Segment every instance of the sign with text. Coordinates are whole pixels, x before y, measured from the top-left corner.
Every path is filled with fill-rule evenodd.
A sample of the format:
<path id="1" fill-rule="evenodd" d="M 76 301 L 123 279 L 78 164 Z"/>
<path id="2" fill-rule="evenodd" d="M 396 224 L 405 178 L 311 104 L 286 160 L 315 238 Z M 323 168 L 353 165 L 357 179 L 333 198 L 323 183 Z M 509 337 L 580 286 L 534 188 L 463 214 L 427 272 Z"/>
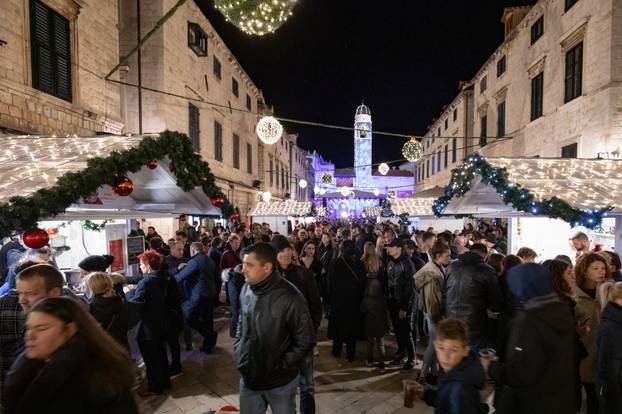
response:
<path id="1" fill-rule="evenodd" d="M 145 244 L 144 237 L 140 236 L 135 237 L 128 237 L 127 240 L 128 265 L 132 265 L 139 264 L 138 256 L 145 251 Z"/>

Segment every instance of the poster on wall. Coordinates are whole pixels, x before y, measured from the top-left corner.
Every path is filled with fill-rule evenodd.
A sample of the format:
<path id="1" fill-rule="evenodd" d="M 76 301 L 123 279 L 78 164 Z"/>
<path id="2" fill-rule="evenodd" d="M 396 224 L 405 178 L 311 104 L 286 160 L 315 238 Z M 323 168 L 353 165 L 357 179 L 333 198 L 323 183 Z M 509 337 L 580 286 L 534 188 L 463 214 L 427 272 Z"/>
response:
<path id="1" fill-rule="evenodd" d="M 110 255 L 114 256 L 114 259 L 111 265 L 111 272 L 118 272 L 123 270 L 123 241 L 121 238 L 116 240 L 109 240 L 108 250 Z"/>
<path id="2" fill-rule="evenodd" d="M 127 244 L 128 264 L 129 266 L 139 264 L 138 256 L 145 251 L 145 244 L 144 237 L 140 236 L 135 237 L 127 237 Z"/>

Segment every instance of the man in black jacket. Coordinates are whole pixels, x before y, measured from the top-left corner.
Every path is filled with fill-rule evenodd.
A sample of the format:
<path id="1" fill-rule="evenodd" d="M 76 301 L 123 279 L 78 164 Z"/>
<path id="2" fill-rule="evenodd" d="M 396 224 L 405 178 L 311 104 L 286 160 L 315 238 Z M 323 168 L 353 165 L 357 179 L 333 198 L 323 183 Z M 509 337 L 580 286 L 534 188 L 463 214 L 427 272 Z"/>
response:
<path id="1" fill-rule="evenodd" d="M 487 309 L 494 311 L 500 311 L 502 298 L 495 270 L 484 262 L 488 248 L 479 242 L 471 246 L 470 251 L 461 255 L 457 261 L 450 264 L 446 273 L 444 294 L 445 310 L 445 318 L 462 320 L 468 326 L 469 344 L 472 350 L 476 351 L 491 345 L 486 340 Z"/>
<path id="2" fill-rule="evenodd" d="M 271 244 L 277 252 L 278 269 L 282 276 L 296 287 L 304 296 L 313 322 L 314 332 L 316 335 L 322 319 L 322 305 L 320 295 L 313 274 L 306 267 L 299 265 L 293 263 L 291 245 L 285 236 L 281 235 L 277 235 L 272 240 Z M 300 391 L 300 410 L 301 414 L 315 414 L 314 385 L 314 368 L 313 353 L 309 353 L 305 359 L 304 363 L 301 367 L 301 373 L 299 381 Z"/>
<path id="3" fill-rule="evenodd" d="M 255 244 L 245 249 L 243 253 L 243 270 L 246 281 L 241 293 L 241 313 L 237 340 L 235 346 L 236 363 L 242 377 L 240 383 L 240 411 L 249 414 L 264 414 L 269 406 L 274 414 L 290 414 L 295 412 L 295 399 L 301 367 L 306 356 L 312 351 L 315 341 L 314 327 L 304 296 L 293 285 L 285 280 L 277 271 L 277 254 L 273 247 L 267 244 Z"/>
<path id="4" fill-rule="evenodd" d="M 410 319 L 414 303 L 414 277 L 415 271 L 412 263 L 403 250 L 403 240 L 396 238 L 389 243 L 385 245 L 388 257 L 386 270 L 387 274 L 388 292 L 388 306 L 394 330 L 398 344 L 398 350 L 392 364 L 397 365 L 402 363 L 406 354 L 407 359 L 403 366 L 404 371 L 414 368 L 415 356 L 414 344 L 411 332 Z"/>

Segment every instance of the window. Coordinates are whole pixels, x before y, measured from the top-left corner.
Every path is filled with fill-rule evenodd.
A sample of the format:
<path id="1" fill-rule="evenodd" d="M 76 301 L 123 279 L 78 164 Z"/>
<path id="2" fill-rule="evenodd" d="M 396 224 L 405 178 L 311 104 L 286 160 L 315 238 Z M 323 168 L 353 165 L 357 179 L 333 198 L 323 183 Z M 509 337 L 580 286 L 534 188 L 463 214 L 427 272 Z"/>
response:
<path id="1" fill-rule="evenodd" d="M 290 180 L 289 173 L 289 169 L 286 169 L 285 173 L 286 181 L 286 188 L 288 192 L 290 188 Z"/>
<path id="2" fill-rule="evenodd" d="M 444 129 L 447 130 L 448 128 L 448 118 L 446 118 L 444 122 Z"/>
<path id="3" fill-rule="evenodd" d="M 487 116 L 482 116 L 480 120 L 480 138 L 479 143 L 482 147 L 486 145 L 487 143 Z"/>
<path id="4" fill-rule="evenodd" d="M 531 80 L 531 119 L 532 121 L 542 116 L 543 112 L 543 71 Z"/>
<path id="5" fill-rule="evenodd" d="M 220 61 L 214 55 L 213 62 L 213 72 L 217 79 L 220 80 L 222 79 L 222 75 L 221 72 L 222 70 Z"/>
<path id="6" fill-rule="evenodd" d="M 189 120 L 188 135 L 193 145 L 195 151 L 200 153 L 200 114 L 199 109 L 195 106 L 189 102 Z"/>
<path id="7" fill-rule="evenodd" d="M 251 98 L 247 93 L 246 98 L 246 107 L 248 111 L 252 111 L 252 107 Z"/>
<path id="8" fill-rule="evenodd" d="M 561 157 L 564 158 L 577 158 L 577 143 L 574 143 L 569 145 L 562 147 L 561 153 Z"/>
<path id="9" fill-rule="evenodd" d="M 487 88 L 487 76 L 484 76 L 480 81 L 480 93 L 483 93 Z"/>
<path id="10" fill-rule="evenodd" d="M 215 147 L 214 152 L 215 156 L 215 160 L 223 162 L 223 150 L 222 129 L 222 125 L 216 121 L 214 123 L 214 145 Z"/>
<path id="11" fill-rule="evenodd" d="M 252 174 L 253 169 L 252 168 L 253 163 L 252 154 L 252 145 L 249 143 L 247 143 L 247 172 L 250 174 Z"/>
<path id="12" fill-rule="evenodd" d="M 441 149 L 439 148 L 437 155 L 437 172 L 440 172 L 441 170 Z"/>
<path id="13" fill-rule="evenodd" d="M 233 134 L 233 167 L 239 170 L 240 166 L 240 139 L 238 135 L 237 134 Z"/>
<path id="14" fill-rule="evenodd" d="M 283 166 L 281 166 L 281 188 L 285 188 L 285 177 L 284 170 L 285 170 Z"/>
<path id="15" fill-rule="evenodd" d="M 580 43 L 566 53 L 565 82 L 565 102 L 568 102 L 582 95 L 582 87 L 583 43 Z"/>
<path id="16" fill-rule="evenodd" d="M 457 158 L 457 138 L 453 138 L 452 143 L 452 163 L 455 163 Z"/>
<path id="17" fill-rule="evenodd" d="M 196 23 L 188 22 L 188 47 L 193 50 L 196 55 L 200 57 L 207 56 L 208 52 L 208 45 L 207 36 L 200 26 Z"/>
<path id="18" fill-rule="evenodd" d="M 541 16 L 531 27 L 531 43 L 532 45 L 543 35 L 544 31 L 544 16 Z"/>
<path id="19" fill-rule="evenodd" d="M 447 168 L 448 166 L 448 150 L 449 146 L 447 145 L 445 145 L 444 150 L 444 168 Z"/>
<path id="20" fill-rule="evenodd" d="M 501 76 L 506 70 L 506 56 L 502 56 L 497 62 L 497 77 Z"/>
<path id="21" fill-rule="evenodd" d="M 279 183 L 279 162 L 277 161 L 275 161 L 276 167 L 276 186 L 278 189 Z"/>
<path id="22" fill-rule="evenodd" d="M 71 50 L 70 43 L 70 26 L 68 20 L 38 0 L 33 0 L 31 4 L 31 42 L 32 64 L 32 84 L 33 88 L 67 101 L 72 102 Z"/>
<path id="23" fill-rule="evenodd" d="M 573 4 L 576 4 L 578 0 L 565 0 L 565 11 L 567 11 L 575 5 Z"/>
<path id="24" fill-rule="evenodd" d="M 506 106 L 505 101 L 500 103 L 499 102 L 497 109 L 497 137 L 504 137 L 505 135 L 505 118 Z"/>
<path id="25" fill-rule="evenodd" d="M 453 120 L 454 122 L 457 121 L 458 113 L 458 109 L 454 109 L 453 114 Z"/>
<path id="26" fill-rule="evenodd" d="M 431 159 L 431 175 L 433 176 L 435 173 L 435 160 L 436 158 L 433 152 Z"/>
<path id="27" fill-rule="evenodd" d="M 271 158 L 269 161 L 269 174 L 270 186 L 273 186 L 274 182 L 273 176 L 274 176 L 273 160 Z"/>
<path id="28" fill-rule="evenodd" d="M 234 78 L 232 78 L 232 93 L 235 97 L 239 97 L 239 86 L 238 81 Z"/>
<path id="29" fill-rule="evenodd" d="M 430 174 L 429 175 L 430 165 L 430 161 L 428 158 L 426 168 L 426 178 L 429 178 Z"/>

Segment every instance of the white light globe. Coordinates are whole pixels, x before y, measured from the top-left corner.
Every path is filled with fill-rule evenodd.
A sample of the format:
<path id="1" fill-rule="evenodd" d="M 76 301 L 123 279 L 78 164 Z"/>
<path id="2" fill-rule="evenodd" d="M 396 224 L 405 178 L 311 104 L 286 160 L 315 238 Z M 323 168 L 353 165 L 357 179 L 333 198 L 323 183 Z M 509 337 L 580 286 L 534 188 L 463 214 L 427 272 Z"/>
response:
<path id="1" fill-rule="evenodd" d="M 283 128 L 279 121 L 275 118 L 271 116 L 264 116 L 258 123 L 256 127 L 256 131 L 257 135 L 261 141 L 268 145 L 272 145 L 279 141 L 283 133 Z"/>
<path id="2" fill-rule="evenodd" d="M 350 189 L 347 187 L 345 186 L 340 188 L 340 193 L 343 195 L 341 196 L 347 197 L 350 193 Z"/>
<path id="3" fill-rule="evenodd" d="M 378 168 L 378 171 L 381 173 L 379 174 L 385 175 L 389 172 L 390 168 L 387 163 L 381 163 Z"/>
<path id="4" fill-rule="evenodd" d="M 374 188 L 373 193 L 376 197 L 379 196 L 380 192 L 379 189 L 375 189 Z"/>
<path id="5" fill-rule="evenodd" d="M 347 211 L 342 211 L 340 215 L 341 215 L 342 218 L 347 218 L 349 214 L 348 213 Z"/>
<path id="6" fill-rule="evenodd" d="M 316 194 L 320 194 L 321 190 L 322 189 L 318 186 L 315 186 L 314 189 L 314 193 Z"/>
<path id="7" fill-rule="evenodd" d="M 272 196 L 270 192 L 264 192 L 262 195 L 262 197 L 263 201 L 267 203 L 271 200 L 271 196 Z"/>
<path id="8" fill-rule="evenodd" d="M 306 188 L 308 184 L 306 180 L 305 179 L 301 179 L 298 184 L 300 188 L 304 189 Z"/>

